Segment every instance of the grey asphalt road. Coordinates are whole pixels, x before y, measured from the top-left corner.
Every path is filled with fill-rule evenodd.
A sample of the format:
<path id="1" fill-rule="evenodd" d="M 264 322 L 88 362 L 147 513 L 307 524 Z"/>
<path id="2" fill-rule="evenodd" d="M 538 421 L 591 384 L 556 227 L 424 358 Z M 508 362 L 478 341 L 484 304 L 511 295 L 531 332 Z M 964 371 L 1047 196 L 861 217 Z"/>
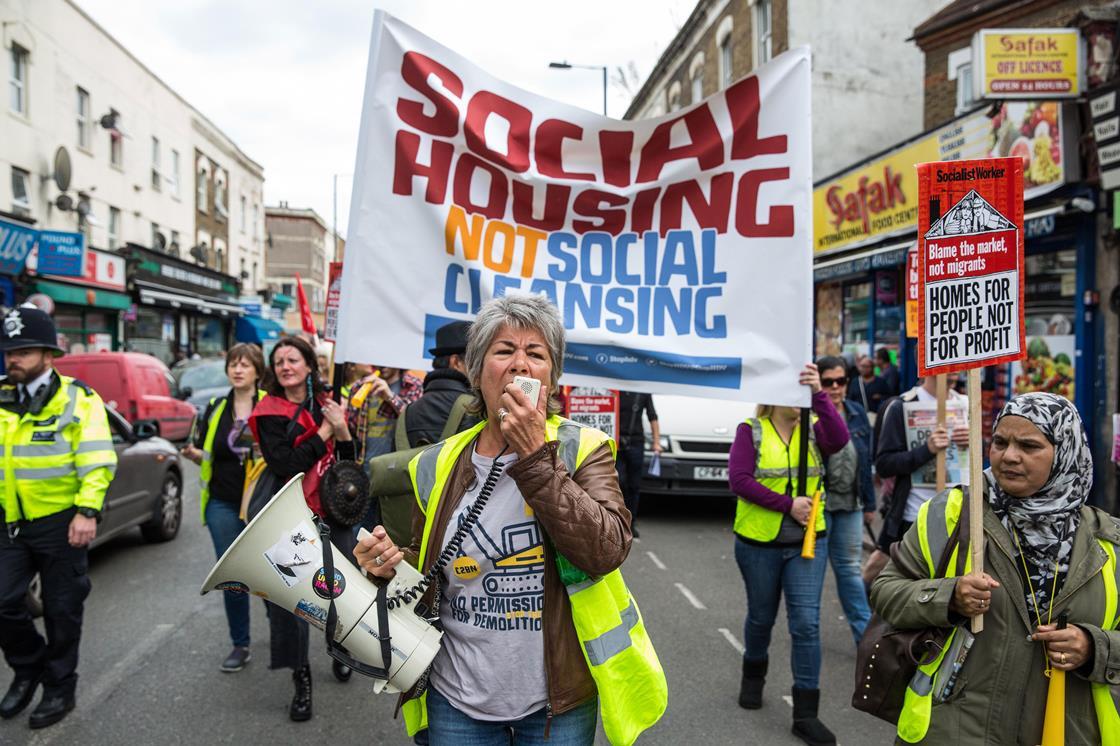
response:
<path id="1" fill-rule="evenodd" d="M 197 470 L 188 464 L 184 527 L 176 541 L 150 546 L 137 533 L 96 549 L 91 556 L 93 591 L 86 607 L 77 709 L 60 724 L 40 731 L 29 731 L 25 715 L 0 723 L 0 744 L 120 744 L 306 743 L 310 739 L 333 744 L 407 744 L 401 720 L 392 719 L 396 697 L 371 695 L 371 686 L 356 675 L 347 685 L 334 681 L 321 641 L 312 638 L 315 717 L 299 725 L 286 719 L 292 684 L 288 671 L 268 671 L 268 632 L 262 601 L 252 599 L 253 662 L 241 673 L 223 675 L 217 668 L 230 647 L 221 600 L 215 593 L 201 598 L 197 590 L 215 559 L 209 535 L 198 519 Z M 650 744 L 798 744 L 790 733 L 788 640 L 782 611 L 773 638 L 770 673 L 763 710 L 748 712 L 736 706 L 746 597 L 733 555 L 730 506 L 695 501 L 656 504 L 649 500 L 641 518 L 642 538 L 635 543 L 624 570 L 668 676 L 671 700 L 665 717 L 639 741 Z M 891 743 L 892 727 L 849 708 L 855 652 L 830 577 L 825 589 L 822 610 L 823 656 L 822 717 L 843 744 Z M 0 677 L 0 685 L 7 686 L 7 670 Z"/>

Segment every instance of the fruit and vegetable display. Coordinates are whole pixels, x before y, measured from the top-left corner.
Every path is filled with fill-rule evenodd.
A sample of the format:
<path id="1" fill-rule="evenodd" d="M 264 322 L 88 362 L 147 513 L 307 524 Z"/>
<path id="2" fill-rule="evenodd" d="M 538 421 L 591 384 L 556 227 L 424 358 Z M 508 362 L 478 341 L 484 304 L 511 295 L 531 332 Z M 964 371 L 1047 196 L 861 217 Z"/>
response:
<path id="1" fill-rule="evenodd" d="M 1062 179 L 1062 171 L 1059 122 L 1059 105 L 1055 102 L 1033 103 L 1007 102 L 1002 104 L 996 115 L 991 118 L 991 129 L 989 135 L 989 152 L 992 157 L 1021 157 L 1024 163 L 1024 188 L 1029 188 L 1053 183 Z"/>
<path id="2" fill-rule="evenodd" d="M 1051 356 L 1051 352 L 1045 340 L 1038 338 L 1029 340 L 1026 359 L 1022 363 L 1021 373 L 1014 378 L 1013 389 L 1016 395 L 1031 392 L 1044 392 L 1057 394 L 1071 400 L 1074 396 L 1074 373 L 1072 361 L 1067 354 L 1061 353 Z"/>

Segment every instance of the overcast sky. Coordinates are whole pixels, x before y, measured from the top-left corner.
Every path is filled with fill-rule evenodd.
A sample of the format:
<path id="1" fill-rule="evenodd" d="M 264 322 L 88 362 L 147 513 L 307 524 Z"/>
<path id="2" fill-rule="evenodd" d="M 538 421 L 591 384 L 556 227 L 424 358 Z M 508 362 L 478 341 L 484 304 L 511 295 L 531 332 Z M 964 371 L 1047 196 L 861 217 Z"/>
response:
<path id="1" fill-rule="evenodd" d="M 602 105 L 601 72 L 590 70 L 552 70 L 547 65 L 552 60 L 637 69 L 631 92 L 612 80 L 609 90 L 609 115 L 620 117 L 661 53 L 687 18 L 696 0 L 569 0 L 565 2 L 392 0 L 181 0 L 171 3 L 148 0 L 77 0 L 78 4 L 155 73 L 231 137 L 244 152 L 265 167 L 265 203 L 313 207 L 329 225 L 332 220 L 332 180 L 338 174 L 338 229 L 344 236 L 373 10 L 380 6 L 503 80 L 543 95 L 598 112 Z"/>

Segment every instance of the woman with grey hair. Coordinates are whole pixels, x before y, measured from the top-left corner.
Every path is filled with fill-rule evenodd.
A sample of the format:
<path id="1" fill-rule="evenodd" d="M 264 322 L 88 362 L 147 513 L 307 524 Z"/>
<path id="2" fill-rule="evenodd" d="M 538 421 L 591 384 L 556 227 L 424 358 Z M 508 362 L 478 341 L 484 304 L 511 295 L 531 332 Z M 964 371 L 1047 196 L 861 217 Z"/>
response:
<path id="1" fill-rule="evenodd" d="M 354 550 L 360 566 L 376 578 L 390 579 L 403 559 L 431 578 L 431 587 L 421 584 L 423 606 L 438 612 L 445 636 L 425 682 L 402 697 L 408 734 L 415 735 L 426 721 L 432 746 L 464 742 L 539 742 L 543 736 L 562 744 L 592 744 L 595 738 L 597 702 L 612 741 L 629 743 L 660 717 L 666 696 L 663 675 L 640 618 L 618 571 L 631 546 L 630 516 L 624 506 L 614 466 L 614 444 L 606 434 L 559 417 L 556 398 L 564 352 L 564 330 L 557 309 L 543 296 L 518 295 L 495 298 L 482 307 L 467 336 L 466 367 L 482 423 L 426 450 L 409 465 L 417 498 L 411 547 L 397 547 L 380 526 Z M 625 643 L 617 650 L 584 645 L 589 625 L 599 627 L 591 638 L 616 628 Z M 541 381 L 537 402 L 512 382 L 519 376 Z"/>

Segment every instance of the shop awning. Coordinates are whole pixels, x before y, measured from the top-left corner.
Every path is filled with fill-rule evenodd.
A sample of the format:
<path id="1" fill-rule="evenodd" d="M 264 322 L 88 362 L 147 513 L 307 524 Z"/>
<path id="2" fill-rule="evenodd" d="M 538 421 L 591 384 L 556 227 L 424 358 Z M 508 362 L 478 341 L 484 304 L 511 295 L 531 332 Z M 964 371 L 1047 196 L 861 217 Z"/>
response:
<path id="1" fill-rule="evenodd" d="M 47 295 L 58 303 L 118 310 L 127 310 L 133 302 L 131 297 L 125 294 L 117 292 L 49 281 L 40 280 L 34 283 L 34 291 Z"/>
<path id="2" fill-rule="evenodd" d="M 137 281 L 136 284 L 140 294 L 140 299 L 142 303 L 167 307 L 195 310 L 204 314 L 225 317 L 239 317 L 244 314 L 244 309 L 235 303 L 222 301 L 197 295 L 190 295 L 152 284 Z"/>
<path id="3" fill-rule="evenodd" d="M 282 293 L 273 293 L 271 297 L 271 305 L 278 308 L 287 309 L 293 305 L 295 301 L 292 296 Z"/>
<path id="4" fill-rule="evenodd" d="M 243 316 L 236 320 L 235 334 L 237 342 L 248 342 L 265 346 L 267 342 L 278 340 L 285 333 L 283 327 L 274 321 L 257 316 Z"/>

